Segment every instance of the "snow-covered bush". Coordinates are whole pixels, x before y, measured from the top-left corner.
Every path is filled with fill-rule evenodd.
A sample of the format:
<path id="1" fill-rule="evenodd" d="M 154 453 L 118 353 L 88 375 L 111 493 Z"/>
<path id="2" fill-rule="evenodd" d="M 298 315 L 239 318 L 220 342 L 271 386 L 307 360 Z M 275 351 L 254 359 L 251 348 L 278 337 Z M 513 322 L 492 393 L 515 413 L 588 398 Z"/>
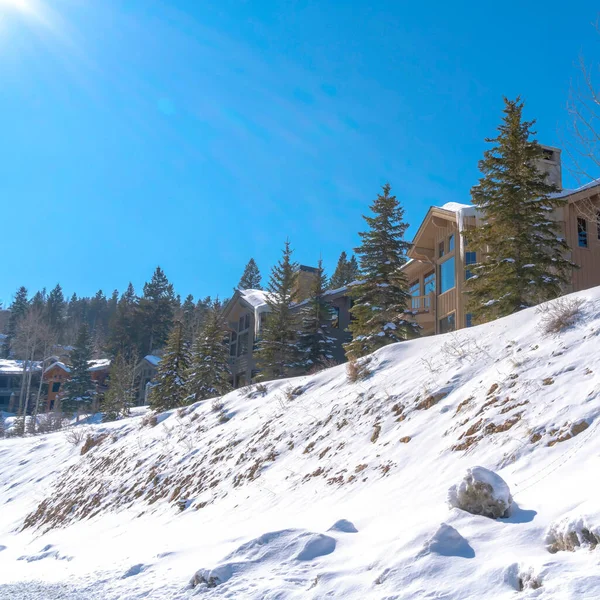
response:
<path id="1" fill-rule="evenodd" d="M 547 335 L 557 335 L 574 325 L 579 319 L 581 315 L 581 308 L 585 302 L 582 298 L 563 297 L 542 305 L 538 308 L 537 312 L 541 314 L 541 323 L 543 332 Z"/>
<path id="2" fill-rule="evenodd" d="M 572 552 L 579 548 L 583 548 L 594 549 L 600 542 L 600 527 L 590 525 L 587 518 L 583 516 L 567 516 L 550 526 L 546 534 L 545 541 L 546 549 L 551 553 L 556 553 L 560 551 L 567 551 Z"/>
<path id="3" fill-rule="evenodd" d="M 493 472 L 480 466 L 469 468 L 461 482 L 452 486 L 448 492 L 448 502 L 450 506 L 458 508 L 475 515 L 480 515 L 495 519 L 509 516 L 512 503 L 512 498 L 508 485 L 500 476 Z"/>
<path id="4" fill-rule="evenodd" d="M 370 357 L 361 359 L 351 360 L 347 363 L 346 371 L 347 373 L 347 378 L 350 383 L 355 383 L 364 380 L 371 375 L 371 371 L 369 367 Z"/>

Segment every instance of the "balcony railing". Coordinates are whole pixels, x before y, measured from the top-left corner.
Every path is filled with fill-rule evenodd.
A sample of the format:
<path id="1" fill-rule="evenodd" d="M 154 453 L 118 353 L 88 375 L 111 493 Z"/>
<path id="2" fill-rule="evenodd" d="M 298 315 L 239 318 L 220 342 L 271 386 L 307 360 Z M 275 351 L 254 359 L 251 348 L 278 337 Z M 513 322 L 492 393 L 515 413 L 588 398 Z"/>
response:
<path id="1" fill-rule="evenodd" d="M 432 299 L 432 294 L 422 296 L 411 296 L 411 310 L 416 313 L 427 313 L 431 311 Z"/>

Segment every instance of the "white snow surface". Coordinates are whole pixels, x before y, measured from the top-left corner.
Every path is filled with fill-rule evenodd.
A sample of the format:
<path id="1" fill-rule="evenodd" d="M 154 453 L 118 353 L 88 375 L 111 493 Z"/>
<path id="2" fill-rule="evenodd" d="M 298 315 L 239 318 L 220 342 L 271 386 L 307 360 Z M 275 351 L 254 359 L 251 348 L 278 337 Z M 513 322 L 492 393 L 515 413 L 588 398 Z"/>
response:
<path id="1" fill-rule="evenodd" d="M 268 390 L 239 390 L 222 397 L 226 423 L 209 401 L 159 415 L 157 426 L 143 426 L 143 411 L 117 423 L 84 425 L 88 434 L 107 436 L 85 454 L 62 433 L 0 441 L 0 598 L 108 600 L 214 598 L 253 599 L 412 599 L 465 600 L 531 598 L 561 600 L 600 598 L 599 550 L 583 547 L 574 552 L 548 553 L 546 533 L 562 523 L 581 523 L 594 532 L 600 525 L 599 483 L 600 453 L 600 288 L 576 294 L 586 300 L 581 321 L 557 337 L 544 337 L 535 308 L 495 322 L 454 333 L 386 346 L 371 357 L 372 376 L 356 384 L 348 383 L 344 365 L 313 375 L 265 384 Z M 495 520 L 447 507 L 446 491 L 475 465 L 494 471 L 509 485 L 513 500 L 510 518 Z"/>

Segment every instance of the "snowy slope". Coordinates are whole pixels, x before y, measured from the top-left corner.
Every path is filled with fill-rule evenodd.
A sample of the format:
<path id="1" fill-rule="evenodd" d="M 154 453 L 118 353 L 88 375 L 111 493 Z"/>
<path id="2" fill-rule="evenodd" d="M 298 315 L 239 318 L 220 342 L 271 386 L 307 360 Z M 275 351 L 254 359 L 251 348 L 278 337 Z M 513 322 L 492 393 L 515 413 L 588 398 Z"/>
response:
<path id="1" fill-rule="evenodd" d="M 600 598 L 597 550 L 549 553 L 545 546 L 546 530 L 555 523 L 584 523 L 588 529 L 600 528 L 598 471 L 600 466 L 600 288 L 576 295 L 586 299 L 581 322 L 557 337 L 543 336 L 536 310 L 461 332 L 394 345 L 373 354 L 370 378 L 355 384 L 348 383 L 343 365 L 312 376 L 267 384 L 267 392 L 240 390 L 223 397 L 226 423 L 208 402 L 160 416 L 157 426 L 143 425 L 143 415 L 108 425 L 90 425 L 89 432 L 103 440 L 85 454 L 62 433 L 0 442 L 0 598 L 210 598 L 263 599 L 311 598 L 378 599 Z M 479 465 L 499 473 L 509 485 L 516 504 L 509 519 L 492 520 L 447 507 L 446 494 L 468 468 Z M 196 582 L 207 581 L 191 588 L 188 584 L 196 572 Z"/>

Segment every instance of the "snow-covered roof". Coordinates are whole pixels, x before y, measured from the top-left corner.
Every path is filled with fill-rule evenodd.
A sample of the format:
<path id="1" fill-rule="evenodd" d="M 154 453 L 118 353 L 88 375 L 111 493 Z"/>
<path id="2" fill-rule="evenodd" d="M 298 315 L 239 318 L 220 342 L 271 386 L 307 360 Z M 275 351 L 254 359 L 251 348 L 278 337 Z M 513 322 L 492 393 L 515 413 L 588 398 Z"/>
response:
<path id="1" fill-rule="evenodd" d="M 70 373 L 70 368 L 62 362 L 60 361 L 55 361 L 47 367 L 44 371 L 44 373 L 46 373 L 54 368 L 59 368 L 66 372 L 66 373 Z"/>
<path id="2" fill-rule="evenodd" d="M 110 359 L 98 359 L 89 361 L 89 371 L 97 371 L 106 369 L 110 367 L 111 361 Z"/>
<path id="3" fill-rule="evenodd" d="M 599 179 L 595 179 L 588 183 L 584 185 L 574 189 L 564 189 L 559 192 L 555 194 L 551 194 L 551 197 L 558 198 L 569 196 L 593 187 L 600 186 L 600 177 Z"/>
<path id="4" fill-rule="evenodd" d="M 439 208 L 445 210 L 458 213 L 460 211 L 466 208 L 475 208 L 469 204 L 465 204 L 454 202 L 448 202 L 441 206 L 434 208 Z"/>
<path id="5" fill-rule="evenodd" d="M 246 302 L 256 309 L 263 306 L 267 305 L 267 299 L 270 293 L 263 290 L 250 289 L 245 290 L 239 290 L 242 297 Z"/>
<path id="6" fill-rule="evenodd" d="M 160 363 L 161 359 L 159 356 L 153 355 L 147 355 L 144 357 L 144 361 L 145 360 L 151 364 L 156 367 Z"/>
<path id="7" fill-rule="evenodd" d="M 23 362 L 25 361 L 18 360 L 0 359 L 0 374 L 6 375 L 15 374 L 20 374 L 23 369 Z M 33 369 L 37 370 L 41 368 L 40 363 L 37 361 L 33 362 Z"/>

